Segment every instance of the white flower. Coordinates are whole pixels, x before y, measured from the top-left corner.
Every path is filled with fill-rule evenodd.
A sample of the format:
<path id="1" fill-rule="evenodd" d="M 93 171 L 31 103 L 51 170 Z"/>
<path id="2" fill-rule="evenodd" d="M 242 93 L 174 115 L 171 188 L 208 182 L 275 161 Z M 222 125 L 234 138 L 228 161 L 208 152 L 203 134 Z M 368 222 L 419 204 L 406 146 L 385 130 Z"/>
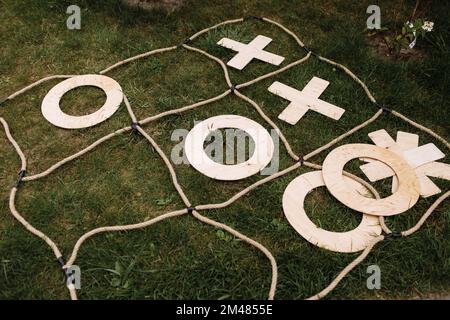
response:
<path id="1" fill-rule="evenodd" d="M 428 32 L 431 32 L 432 31 L 434 26 L 434 22 L 429 21 L 425 21 L 423 25 L 422 24 L 422 29 Z"/>

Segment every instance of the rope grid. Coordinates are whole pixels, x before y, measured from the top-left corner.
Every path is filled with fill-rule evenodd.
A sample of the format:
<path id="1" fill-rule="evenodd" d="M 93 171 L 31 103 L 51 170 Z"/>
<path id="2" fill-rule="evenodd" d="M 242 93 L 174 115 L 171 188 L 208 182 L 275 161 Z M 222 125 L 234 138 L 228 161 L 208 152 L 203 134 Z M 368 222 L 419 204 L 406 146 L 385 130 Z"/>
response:
<path id="1" fill-rule="evenodd" d="M 124 94 L 124 102 L 128 113 L 132 121 L 132 125 L 115 131 L 101 138 L 82 150 L 58 162 L 43 172 L 27 176 L 27 160 L 20 147 L 11 134 L 7 122 L 0 116 L 0 121 L 7 137 L 21 160 L 21 167 L 16 184 L 11 190 L 9 200 L 9 207 L 12 214 L 27 230 L 47 243 L 67 276 L 66 270 L 75 263 L 79 250 L 84 242 L 95 235 L 106 232 L 126 231 L 144 228 L 168 219 L 186 215 L 190 215 L 201 222 L 223 230 L 238 238 L 257 249 L 266 256 L 271 265 L 272 272 L 268 300 L 274 300 L 278 277 L 278 269 L 276 260 L 269 250 L 263 245 L 226 225 L 201 215 L 200 211 L 224 208 L 232 204 L 256 188 L 279 177 L 283 176 L 303 166 L 313 169 L 321 170 L 321 166 L 307 161 L 378 119 L 383 112 L 388 113 L 403 120 L 411 125 L 437 139 L 450 149 L 450 143 L 431 130 L 415 122 L 394 110 L 379 105 L 364 82 L 345 66 L 323 57 L 306 47 L 296 34 L 277 22 L 263 17 L 248 16 L 249 17 L 225 21 L 200 31 L 188 38 L 179 45 L 149 51 L 121 61 L 99 72 L 101 76 L 112 70 L 129 63 L 143 58 L 181 48 L 198 53 L 218 63 L 223 70 L 225 80 L 229 89 L 218 96 L 176 109 L 169 110 L 140 120 L 136 118 L 128 98 Z M 78 158 L 91 151 L 101 144 L 117 136 L 130 131 L 138 133 L 148 141 L 162 159 L 170 174 L 174 186 L 186 208 L 166 213 L 147 221 L 134 224 L 99 227 L 84 234 L 77 241 L 67 262 L 53 240 L 45 234 L 31 225 L 16 209 L 15 204 L 17 193 L 22 183 L 33 181 L 46 177 L 62 166 Z M 221 203 L 197 205 L 194 208 L 178 182 L 176 172 L 169 159 L 159 146 L 141 126 L 170 115 L 177 114 L 203 106 L 222 99 L 230 94 L 234 94 L 240 99 L 249 103 L 268 124 L 277 132 L 289 155 L 296 162 L 287 168 L 264 178 L 252 184 L 234 195 L 229 199 Z M 296 154 L 281 131 L 256 102 L 240 92 L 239 90 L 281 73 L 308 60 L 311 56 L 336 67 L 343 71 L 362 87 L 369 99 L 378 109 L 372 117 L 324 145 L 305 155 Z M 226 65 L 222 60 L 202 50 L 189 45 L 193 40 L 206 33 L 221 26 L 243 22 L 251 19 L 266 22 L 276 26 L 291 36 L 302 49 L 306 51 L 306 56 L 279 69 L 238 85 L 233 85 Z M 438 198 L 428 209 L 414 226 L 407 230 L 400 232 L 392 232 L 386 225 L 382 216 L 379 217 L 384 234 L 377 237 L 363 250 L 361 254 L 342 270 L 329 285 L 320 292 L 308 298 L 312 300 L 321 299 L 331 292 L 348 273 L 364 260 L 379 242 L 392 237 L 406 237 L 419 230 L 435 209 L 450 196 L 450 190 Z M 43 78 L 3 99 L 0 104 L 9 101 L 43 83 L 55 79 L 67 79 L 76 75 L 54 75 Z M 363 179 L 344 171 L 343 174 L 362 184 L 378 199 L 380 198 L 376 190 Z M 68 284 L 68 288 L 71 299 L 76 300 L 78 295 L 73 284 Z"/>

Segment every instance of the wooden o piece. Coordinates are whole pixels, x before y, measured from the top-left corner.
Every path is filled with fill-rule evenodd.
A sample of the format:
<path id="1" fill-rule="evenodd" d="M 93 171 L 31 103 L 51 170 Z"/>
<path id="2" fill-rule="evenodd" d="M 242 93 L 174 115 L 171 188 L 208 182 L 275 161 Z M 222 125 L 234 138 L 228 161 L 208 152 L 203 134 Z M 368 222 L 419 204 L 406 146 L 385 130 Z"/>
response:
<path id="1" fill-rule="evenodd" d="M 111 78 L 101 75 L 82 75 L 70 78 L 58 84 L 49 91 L 43 100 L 41 110 L 44 117 L 55 126 L 67 129 L 79 129 L 93 126 L 106 120 L 114 114 L 118 109 L 123 99 L 123 95 L 121 87 L 116 81 Z M 62 111 L 59 104 L 62 97 L 65 93 L 80 86 L 93 86 L 98 87 L 106 92 L 106 101 L 100 109 L 91 114 L 83 116 L 74 116 L 68 115 Z"/>
<path id="2" fill-rule="evenodd" d="M 323 163 L 322 171 L 324 180 L 327 187 L 331 194 L 342 203 L 356 211 L 372 215 L 383 216 L 390 216 L 402 213 L 412 207 L 417 201 L 419 197 L 419 182 L 413 169 L 409 166 L 407 162 L 393 152 L 377 146 L 365 144 L 348 144 L 338 147 L 329 153 Z M 363 196 L 357 193 L 352 189 L 348 188 L 343 175 L 343 170 L 346 163 L 353 159 L 362 157 L 379 160 L 389 166 L 394 172 L 398 179 L 399 183 L 398 189 L 391 196 L 381 199 L 371 199 Z"/>
<path id="3" fill-rule="evenodd" d="M 322 248 L 327 249 L 332 251 L 348 253 L 364 250 L 371 242 L 376 237 L 380 235 L 382 230 L 377 216 L 363 214 L 361 222 L 357 228 L 347 232 L 333 232 L 322 229 L 316 226 L 308 217 L 304 209 L 304 202 L 306 195 L 314 189 L 325 185 L 322 175 L 322 171 L 309 172 L 297 177 L 289 183 L 283 195 L 283 209 L 288 221 L 297 232 L 304 238 L 311 243 Z M 344 177 L 347 187 L 361 194 L 371 194 L 363 185 L 348 177 Z"/>
<path id="4" fill-rule="evenodd" d="M 265 128 L 253 120 L 237 115 L 222 115 L 209 118 L 197 124 L 188 134 L 185 141 L 185 154 L 190 164 L 197 170 L 203 174 L 213 179 L 230 181 L 231 180 L 237 180 L 245 178 L 255 174 L 265 167 L 271 161 L 274 151 L 274 146 L 272 138 Z M 246 132 L 255 141 L 255 148 L 253 154 L 247 161 L 234 165 L 225 165 L 217 163 L 208 157 L 204 150 L 204 141 L 209 134 L 213 131 L 225 128 L 237 128 Z"/>

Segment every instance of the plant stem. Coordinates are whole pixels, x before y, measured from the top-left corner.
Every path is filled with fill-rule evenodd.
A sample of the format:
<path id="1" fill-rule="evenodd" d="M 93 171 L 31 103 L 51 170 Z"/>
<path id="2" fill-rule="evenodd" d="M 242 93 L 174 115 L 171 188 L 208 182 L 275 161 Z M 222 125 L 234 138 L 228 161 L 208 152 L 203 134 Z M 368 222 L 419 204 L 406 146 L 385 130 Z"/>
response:
<path id="1" fill-rule="evenodd" d="M 420 2 L 420 0 L 416 0 L 416 3 L 414 9 L 410 18 L 410 22 L 412 22 L 414 20 L 416 12 L 419 6 Z"/>

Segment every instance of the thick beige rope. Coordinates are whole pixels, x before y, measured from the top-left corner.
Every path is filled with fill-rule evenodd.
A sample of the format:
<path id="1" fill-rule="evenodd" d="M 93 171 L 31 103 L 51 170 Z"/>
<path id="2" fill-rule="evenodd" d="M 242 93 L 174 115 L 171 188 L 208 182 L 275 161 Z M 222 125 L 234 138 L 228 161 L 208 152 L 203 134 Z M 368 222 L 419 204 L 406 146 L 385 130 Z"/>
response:
<path id="1" fill-rule="evenodd" d="M 41 79 L 35 82 L 16 92 L 7 97 L 7 100 L 11 100 L 20 95 L 43 83 L 54 79 L 63 79 L 70 78 L 75 76 L 77 75 L 52 75 L 54 76 L 49 76 Z"/>
<path id="2" fill-rule="evenodd" d="M 364 260 L 368 255 L 377 243 L 385 239 L 384 234 L 374 239 L 372 243 L 364 250 L 360 256 L 359 256 L 340 272 L 338 276 L 334 279 L 332 283 L 319 293 L 309 298 L 311 300 L 321 299 L 332 291 L 346 275 Z M 408 236 L 419 230 L 435 209 L 446 199 L 450 196 L 450 191 L 448 191 L 437 199 L 423 215 L 415 226 L 400 233 L 404 237 Z M 375 195 L 376 199 L 380 199 L 380 197 L 376 190 L 368 183 L 364 180 L 347 172 L 344 171 L 343 174 L 359 182 L 369 189 L 371 193 Z M 386 225 L 383 216 L 379 216 L 379 220 L 383 230 L 386 234 L 390 234 L 392 232 Z M 310 168 L 319 169 L 323 168 L 319 165 L 305 162 L 304 165 Z"/>
<path id="3" fill-rule="evenodd" d="M 275 71 L 266 74 L 256 78 L 250 81 L 237 85 L 236 84 L 236 89 L 240 89 L 254 84 L 265 79 L 272 77 L 283 72 L 308 60 L 311 56 L 311 52 L 309 52 L 306 56 L 294 62 L 290 63 L 290 64 Z"/>
<path id="4" fill-rule="evenodd" d="M 234 92 L 236 96 L 247 102 L 253 106 L 264 120 L 275 130 L 284 144 L 289 154 L 295 161 L 299 161 L 299 158 L 293 151 L 289 143 L 281 131 L 275 123 L 268 117 L 257 103 L 248 97 L 239 92 L 240 91 L 235 90 Z"/>
<path id="5" fill-rule="evenodd" d="M 191 207 L 191 204 L 184 192 L 181 186 L 178 182 L 178 180 L 174 169 L 168 158 L 162 150 L 154 140 L 139 126 L 137 128 L 140 133 L 147 139 L 159 155 L 164 162 L 170 173 L 172 180 L 173 184 L 175 187 L 186 207 Z"/>
<path id="6" fill-rule="evenodd" d="M 7 138 L 13 146 L 19 156 L 21 160 L 21 171 L 26 170 L 27 163 L 26 158 L 20 147 L 16 141 L 11 134 L 9 127 L 6 121 L 1 117 L 0 116 L 0 121 L 2 124 L 4 128 L 5 133 L 7 137 Z"/>
<path id="7" fill-rule="evenodd" d="M 343 175 L 348 177 L 363 185 L 365 188 L 369 190 L 372 195 L 377 199 L 380 199 L 380 196 L 376 189 L 370 184 L 366 181 L 362 179 L 357 176 L 350 173 L 344 170 Z M 303 165 L 310 168 L 318 170 L 322 170 L 322 166 L 320 165 L 305 161 Z M 381 215 L 380 219 L 384 221 L 383 217 Z"/>
<path id="8" fill-rule="evenodd" d="M 445 193 L 436 200 L 429 208 L 426 212 L 421 218 L 416 225 L 409 229 L 400 233 L 405 237 L 414 233 L 420 229 L 425 222 L 426 220 L 441 203 L 445 200 L 450 197 L 450 191 L 448 191 Z"/>
<path id="9" fill-rule="evenodd" d="M 120 61 L 113 65 L 99 72 L 102 75 L 107 73 L 114 69 L 131 62 L 153 55 L 169 51 L 176 50 L 179 46 L 174 46 L 165 48 L 153 50 L 145 53 L 134 56 L 124 60 Z M 235 23 L 243 21 L 243 19 L 237 19 L 225 21 L 209 28 L 204 29 L 195 34 L 188 39 L 192 41 L 193 40 L 202 34 L 219 27 L 224 25 L 229 24 Z"/>
<path id="10" fill-rule="evenodd" d="M 304 47 L 304 43 L 300 40 L 296 34 L 281 24 L 279 23 L 264 17 L 263 16 L 263 21 L 265 21 L 277 26 L 283 30 L 295 39 L 295 40 L 300 47 Z"/>
<path id="11" fill-rule="evenodd" d="M 384 240 L 384 236 L 380 236 L 375 238 L 373 242 L 364 249 L 360 256 L 359 256 L 342 270 L 336 278 L 327 287 L 317 294 L 308 298 L 307 300 L 318 300 L 324 297 L 330 293 L 340 282 L 345 276 L 349 273 L 367 257 L 375 245 L 379 242 Z"/>
<path id="12" fill-rule="evenodd" d="M 73 249 L 70 257 L 65 266 L 66 267 L 72 266 L 76 259 L 81 246 L 86 240 L 95 235 L 106 232 L 111 232 L 126 231 L 145 228 L 161 221 L 175 217 L 181 216 L 187 214 L 187 209 L 183 209 L 163 214 L 157 217 L 144 222 L 128 225 L 123 225 L 100 227 L 92 230 L 86 233 L 79 238 L 76 243 Z"/>
<path id="13" fill-rule="evenodd" d="M 73 284 L 69 284 L 68 287 L 71 299 L 71 300 L 75 301 L 78 300 L 77 295 L 76 289 L 74 285 Z"/>
<path id="14" fill-rule="evenodd" d="M 170 47 L 159 49 L 154 50 L 141 54 L 134 56 L 124 60 L 120 61 L 113 65 L 99 72 L 99 74 L 103 75 L 110 71 L 128 63 L 153 55 L 165 52 L 171 51 L 177 49 L 177 46 L 173 46 L 171 47 Z"/>
<path id="15" fill-rule="evenodd" d="M 440 136 L 433 131 L 429 129 L 424 126 L 417 123 L 396 111 L 392 109 L 392 114 L 401 119 L 405 121 L 411 125 L 427 133 L 435 138 L 441 142 L 449 149 L 450 149 L 450 143 Z"/>
<path id="16" fill-rule="evenodd" d="M 383 112 L 382 110 L 378 110 L 371 118 L 361 124 L 357 126 L 345 133 L 334 139 L 328 143 L 304 156 L 304 159 L 307 160 L 317 155 L 327 149 L 338 143 L 354 133 L 358 131 L 367 126 L 376 120 Z"/>
<path id="17" fill-rule="evenodd" d="M 188 39 L 192 41 L 193 40 L 201 35 L 219 27 L 222 26 L 229 24 L 240 23 L 238 22 L 242 22 L 245 20 L 242 18 L 238 18 L 240 19 L 236 19 L 224 21 L 215 25 L 211 27 L 206 28 L 196 33 L 190 37 Z"/>
<path id="18" fill-rule="evenodd" d="M 23 181 L 31 181 L 39 179 L 47 176 L 60 167 L 65 164 L 75 159 L 76 159 L 89 152 L 104 142 L 109 140 L 114 137 L 122 133 L 127 132 L 132 130 L 131 125 L 130 127 L 126 127 L 116 131 L 101 138 L 93 143 L 89 146 L 73 155 L 70 156 L 60 161 L 52 166 L 48 169 L 38 174 L 27 176 L 23 178 Z"/>
<path id="19" fill-rule="evenodd" d="M 78 158 L 91 151 L 101 144 L 120 134 L 131 131 L 133 127 L 129 126 L 118 130 L 101 138 L 93 143 L 89 146 L 73 155 L 66 158 L 53 165 L 48 169 L 38 174 L 27 176 L 23 178 L 23 181 L 31 181 L 39 179 L 47 176 L 60 167 L 69 162 Z M 191 105 L 185 107 L 164 112 L 155 116 L 150 117 L 138 122 L 141 124 L 146 124 L 150 122 L 161 118 L 165 116 L 176 114 L 202 106 L 212 102 L 217 101 L 230 94 L 230 90 L 228 90 L 220 95 L 211 99 L 199 102 L 195 104 Z M 4 119 L 2 123 L 7 125 Z M 134 123 L 137 123 L 138 121 L 133 120 Z"/>
<path id="20" fill-rule="evenodd" d="M 292 171 L 300 167 L 302 163 L 298 162 L 289 168 L 267 177 L 246 188 L 223 203 L 197 206 L 191 213 L 199 220 L 227 231 L 239 238 L 256 247 L 268 257 L 272 265 L 272 282 L 268 298 L 273 299 L 275 293 L 277 278 L 277 272 L 276 261 L 269 251 L 263 246 L 227 226 L 200 215 L 196 210 L 205 210 L 226 207 L 255 188 L 263 184 Z M 185 209 L 165 214 L 149 221 L 132 225 L 105 227 L 95 229 L 85 234 L 77 241 L 68 264 L 66 266 L 73 265 L 82 243 L 90 237 L 101 232 L 130 230 L 145 227 L 168 218 L 186 214 L 189 210 Z M 131 127 L 126 127 L 104 137 L 100 139 L 81 151 L 59 162 L 44 172 L 33 176 L 25 177 L 24 181 L 36 180 L 49 174 L 62 165 L 86 153 L 114 136 L 131 130 Z M 17 188 L 12 189 L 10 199 L 10 209 L 13 214 L 30 232 L 43 239 L 53 250 L 58 259 L 62 256 L 54 242 L 44 234 L 30 225 L 17 211 L 14 206 Z M 191 206 L 189 202 L 177 180 L 175 171 L 164 153 L 155 142 L 139 125 L 138 130 L 152 145 L 168 167 L 175 187 L 186 205 Z M 346 275 L 367 256 L 375 244 L 382 240 L 376 240 L 372 245 L 365 249 L 361 255 L 345 268 L 331 284 L 318 294 L 312 297 L 313 299 L 323 297 L 331 291 Z M 179 113 L 196 108 L 221 99 L 231 93 L 232 89 L 216 97 L 174 110 L 167 111 L 140 121 L 139 124 L 144 124 L 166 116 Z M 372 118 L 305 156 L 304 160 L 311 158 L 376 120 L 382 111 L 380 109 Z M 297 161 L 301 158 L 292 152 L 288 143 L 281 132 L 256 103 L 239 92 L 234 90 L 240 98 L 250 103 L 259 113 L 279 134 L 292 158 Z M 178 45 L 148 52 L 119 62 L 101 72 L 103 74 L 129 62 L 154 54 L 177 49 Z M 262 76 L 238 86 L 242 88 L 280 73 L 307 60 L 311 55 L 310 51 L 305 57 L 281 69 Z M 401 234 L 408 235 L 418 230 L 435 208 L 450 195 L 450 191 L 438 199 L 429 209 L 414 227 Z M 322 57 L 318 57 L 323 61 L 327 62 L 342 69 L 358 83 L 362 86 L 371 101 L 376 102 L 366 85 L 347 68 L 342 65 Z M 186 49 L 198 52 L 219 63 L 224 71 L 226 82 L 231 87 L 231 82 L 227 68 L 221 60 L 199 49 L 184 45 Z M 395 115 L 438 139 L 449 147 L 449 143 L 429 129 L 418 124 L 398 113 L 393 111 Z M 22 167 L 26 168 L 26 160 L 22 152 L 10 133 L 6 121 L 1 120 L 8 138 L 15 148 L 22 161 Z M 29 90 L 42 82 L 57 78 L 69 78 L 73 76 L 52 76 L 40 80 L 8 97 L 11 99 Z M 188 39 L 191 40 L 213 29 L 226 24 L 241 22 L 243 19 L 224 21 L 212 27 L 200 31 Z M 264 17 L 263 20 L 276 25 L 292 36 L 301 47 L 305 46 L 295 34 L 280 24 Z M 363 180 L 344 171 L 344 175 L 357 179 L 371 190 L 378 199 L 377 191 Z M 128 112 L 134 123 L 138 123 L 126 96 L 125 101 Z M 72 299 L 76 299 L 76 290 L 69 285 L 69 291 Z M 322 166 L 303 161 L 305 166 L 318 169 Z"/>
<path id="21" fill-rule="evenodd" d="M 163 118 L 163 117 L 181 113 L 187 111 L 218 101 L 230 94 L 231 92 L 232 91 L 228 90 L 223 93 L 215 97 L 205 100 L 186 106 L 177 109 L 169 110 L 153 116 L 149 117 L 146 118 L 140 121 L 139 122 L 142 126 L 150 122 Z"/>
<path id="22" fill-rule="evenodd" d="M 382 235 L 376 238 L 368 247 L 367 246 L 361 254 L 339 273 L 337 277 L 327 287 L 317 294 L 307 299 L 309 300 L 316 300 L 320 299 L 324 297 L 332 291 L 339 283 L 342 279 L 365 259 L 372 250 L 376 244 L 384 240 L 386 236 Z M 450 196 L 450 190 L 436 200 L 429 208 L 421 218 L 417 224 L 413 227 L 400 233 L 404 237 L 408 236 L 419 230 L 426 220 L 437 207 L 446 199 Z M 382 219 L 379 221 L 384 223 Z"/>
<path id="23" fill-rule="evenodd" d="M 62 256 L 60 251 L 57 246 L 49 237 L 39 230 L 34 227 L 25 219 L 22 216 L 16 209 L 15 205 L 15 201 L 16 195 L 20 181 L 18 181 L 18 185 L 11 189 L 9 200 L 9 207 L 11 212 L 16 219 L 30 232 L 43 240 L 50 246 L 54 253 L 57 259 Z M 21 160 L 21 171 L 25 172 L 27 164 L 26 158 L 20 147 L 16 141 L 11 134 L 9 127 L 7 123 L 4 119 L 0 117 L 0 121 L 4 128 L 7 137 L 10 142 L 13 146 L 16 152 L 19 156 Z"/>
<path id="24" fill-rule="evenodd" d="M 278 271 L 277 264 L 275 259 L 268 249 L 258 242 L 253 240 L 237 231 L 226 225 L 215 221 L 199 214 L 195 209 L 192 214 L 192 215 L 199 220 L 205 223 L 226 231 L 234 236 L 255 247 L 261 251 L 269 260 L 271 264 L 272 270 L 272 278 L 269 293 L 269 301 L 274 299 L 277 283 L 278 275 Z"/>
<path id="25" fill-rule="evenodd" d="M 360 84 L 362 88 L 363 88 L 370 100 L 374 103 L 376 103 L 376 101 L 372 94 L 366 85 L 352 72 L 346 67 L 341 64 L 335 62 L 324 57 L 320 56 L 319 55 L 319 59 L 328 63 L 341 69 L 346 73 L 359 84 Z"/>
<path id="26" fill-rule="evenodd" d="M 439 197 L 430 207 L 414 226 L 407 230 L 401 232 L 401 236 L 405 237 L 410 235 L 419 230 L 425 222 L 426 220 L 437 207 L 445 200 L 449 197 L 450 197 L 450 191 L 449 191 Z M 384 220 L 380 215 L 380 221 L 383 231 L 387 234 L 391 233 L 392 231 L 386 224 Z"/>
<path id="27" fill-rule="evenodd" d="M 138 122 L 136 117 L 133 111 L 130 103 L 126 95 L 123 95 L 124 102 L 126 106 L 127 110 L 128 113 L 131 119 L 132 119 L 132 123 L 136 123 Z"/>
<path id="28" fill-rule="evenodd" d="M 200 205 L 196 206 L 197 209 L 200 210 L 219 209 L 224 208 L 230 205 L 236 201 L 243 196 L 247 194 L 254 189 L 266 183 L 284 175 L 297 169 L 302 165 L 299 163 L 297 163 L 283 170 L 269 176 L 254 183 L 236 194 L 226 201 L 221 203 L 214 204 Z"/>
<path id="29" fill-rule="evenodd" d="M 278 275 L 278 271 L 276 262 L 274 258 L 270 252 L 261 244 L 253 240 L 242 234 L 230 227 L 223 224 L 210 219 L 201 215 L 193 208 L 192 213 L 193 217 L 203 222 L 216 227 L 222 229 L 239 238 L 249 244 L 255 247 L 265 254 L 271 263 L 272 267 L 272 280 L 270 289 L 269 294 L 269 300 L 274 298 Z M 142 128 L 138 126 L 138 130 L 150 143 L 157 152 L 164 162 L 170 173 L 172 177 L 172 181 L 174 186 L 179 194 L 181 198 L 187 207 L 191 207 L 192 206 L 179 183 L 177 178 L 176 173 L 170 161 L 163 151 L 158 145 Z"/>
<path id="30" fill-rule="evenodd" d="M 256 102 L 247 97 L 236 90 L 231 89 L 231 92 L 233 92 L 240 98 L 246 101 L 252 105 L 264 119 L 267 123 L 268 122 L 277 133 L 287 149 L 289 153 L 294 160 L 299 160 L 299 158 L 292 150 L 287 140 L 284 136 L 281 131 L 276 125 L 263 111 Z M 198 52 L 219 63 L 222 68 L 224 72 L 225 79 L 230 89 L 233 85 L 229 75 L 228 69 L 221 59 L 211 55 L 204 51 L 184 44 L 183 47 L 189 50 Z M 305 61 L 310 57 L 310 52 L 307 56 L 287 66 L 281 70 L 276 71 L 265 75 L 253 80 L 255 84 L 256 82 L 266 78 L 271 77 Z"/>
<path id="31" fill-rule="evenodd" d="M 225 79 L 228 86 L 229 87 L 233 86 L 232 85 L 228 70 L 224 62 L 220 59 L 200 49 L 183 44 L 183 47 L 188 50 L 199 53 L 218 63 L 222 68 L 224 72 Z"/>
<path id="32" fill-rule="evenodd" d="M 167 219 L 187 214 L 187 209 L 184 209 L 164 214 L 150 220 L 140 223 L 129 225 L 122 225 L 106 227 L 102 227 L 92 230 L 88 232 L 78 239 L 75 245 L 69 260 L 63 268 L 67 268 L 73 265 L 76 259 L 81 246 L 87 239 L 97 234 L 105 232 L 110 232 L 125 231 L 137 229 L 141 229 L 152 225 Z M 76 290 L 70 283 L 68 287 L 71 299 L 72 300 L 78 300 Z"/>
<path id="33" fill-rule="evenodd" d="M 34 227 L 27 221 L 23 218 L 21 214 L 16 210 L 15 203 L 16 194 L 18 189 L 15 186 L 11 191 L 9 201 L 9 207 L 11 212 L 16 219 L 30 232 L 43 240 L 50 246 L 54 253 L 56 258 L 58 259 L 59 258 L 63 256 L 55 243 L 55 242 L 42 232 Z"/>

